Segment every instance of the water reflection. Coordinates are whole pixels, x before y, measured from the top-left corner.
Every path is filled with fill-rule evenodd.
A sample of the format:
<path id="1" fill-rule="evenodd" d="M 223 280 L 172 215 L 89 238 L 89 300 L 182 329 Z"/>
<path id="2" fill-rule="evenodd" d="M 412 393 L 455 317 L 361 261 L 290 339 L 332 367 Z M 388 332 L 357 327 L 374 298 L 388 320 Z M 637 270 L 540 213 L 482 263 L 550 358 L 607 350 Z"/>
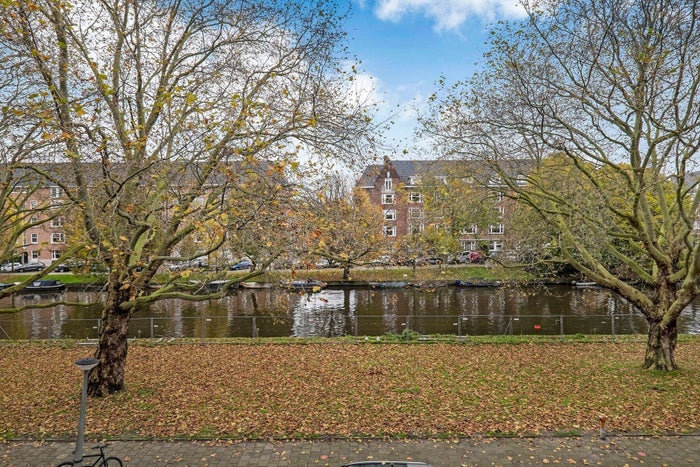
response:
<path id="1" fill-rule="evenodd" d="M 218 300 L 191 302 L 176 300 L 162 301 L 136 313 L 130 324 L 130 336 L 135 337 L 193 337 L 197 338 L 232 337 L 379 335 L 403 332 L 406 328 L 422 334 L 494 335 L 499 334 L 626 334 L 647 332 L 646 321 L 629 303 L 603 289 L 577 289 L 566 286 L 541 288 L 461 288 L 457 287 L 389 289 L 352 288 L 324 290 L 316 294 L 301 294 L 277 289 L 244 289 Z M 97 303 L 85 307 L 59 306 L 0 316 L 0 338 L 28 339 L 69 337 L 78 338 L 96 338 L 102 306 Z M 696 300 L 683 314 L 679 321 L 680 333 L 700 334 L 700 301 Z M 3 307 L 35 303 L 45 303 L 57 297 L 18 295 L 0 302 Z M 68 292 L 62 294 L 61 299 L 83 303 L 100 302 L 101 297 L 97 292 Z"/>

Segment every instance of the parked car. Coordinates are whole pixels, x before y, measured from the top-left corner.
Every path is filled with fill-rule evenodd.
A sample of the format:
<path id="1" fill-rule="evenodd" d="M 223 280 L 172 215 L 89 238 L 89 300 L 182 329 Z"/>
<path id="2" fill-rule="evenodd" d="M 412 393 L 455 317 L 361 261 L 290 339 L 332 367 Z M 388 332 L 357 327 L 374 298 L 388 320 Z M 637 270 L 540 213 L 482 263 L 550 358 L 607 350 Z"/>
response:
<path id="1" fill-rule="evenodd" d="M 85 261 L 70 260 L 55 267 L 54 272 L 69 272 L 73 270 L 83 269 L 85 266 Z"/>
<path id="2" fill-rule="evenodd" d="M 486 256 L 482 253 L 478 251 L 470 251 L 468 250 L 460 252 L 455 255 L 454 262 L 461 264 L 469 264 L 467 263 L 476 264 L 481 264 L 485 262 Z"/>
<path id="3" fill-rule="evenodd" d="M 417 266 L 432 265 L 437 265 L 442 264 L 443 260 L 441 258 L 434 256 L 428 256 L 426 257 L 416 258 L 415 262 Z"/>
<path id="4" fill-rule="evenodd" d="M 21 263 L 20 263 L 14 262 L 16 263 L 3 263 L 0 267 L 0 272 L 12 272 L 17 271 L 17 268 L 22 267 Z"/>
<path id="5" fill-rule="evenodd" d="M 190 269 L 203 269 L 208 268 L 208 262 L 204 259 L 194 259 L 196 260 L 177 262 L 172 264 L 168 267 L 172 271 L 182 271 Z"/>
<path id="6" fill-rule="evenodd" d="M 251 261 L 247 260 L 242 260 L 235 264 L 230 267 L 230 270 L 234 271 L 241 270 L 249 269 L 253 266 L 252 265 Z"/>
<path id="7" fill-rule="evenodd" d="M 30 262 L 28 263 L 22 264 L 18 267 L 15 267 L 15 271 L 20 272 L 29 272 L 40 271 L 46 268 L 46 264 L 39 262 Z"/>
<path id="8" fill-rule="evenodd" d="M 392 260 L 391 256 L 387 255 L 382 255 L 378 257 L 371 260 L 367 263 L 371 266 L 387 266 L 392 264 Z"/>

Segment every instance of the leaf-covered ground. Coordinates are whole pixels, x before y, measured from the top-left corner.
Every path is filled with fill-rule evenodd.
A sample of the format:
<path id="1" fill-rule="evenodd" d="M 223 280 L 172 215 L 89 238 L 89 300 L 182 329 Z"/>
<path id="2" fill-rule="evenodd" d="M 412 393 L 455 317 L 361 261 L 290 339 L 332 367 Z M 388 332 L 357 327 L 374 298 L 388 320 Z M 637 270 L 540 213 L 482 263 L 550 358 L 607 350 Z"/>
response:
<path id="1" fill-rule="evenodd" d="M 169 438 L 173 437 L 230 438 L 354 436 L 423 436 L 492 434 L 576 434 L 598 429 L 598 415 L 608 416 L 608 430 L 637 433 L 698 432 L 700 428 L 700 340 L 681 343 L 676 352 L 682 370 L 668 375 L 641 370 L 643 343 L 427 344 L 356 344 L 346 343 L 233 345 L 229 344 L 130 346 L 127 368 L 127 390 L 120 395 L 88 401 L 87 434 L 91 437 Z M 0 439 L 21 437 L 44 438 L 74 437 L 78 417 L 82 377 L 72 362 L 91 353 L 92 349 L 31 343 L 0 345 Z"/>

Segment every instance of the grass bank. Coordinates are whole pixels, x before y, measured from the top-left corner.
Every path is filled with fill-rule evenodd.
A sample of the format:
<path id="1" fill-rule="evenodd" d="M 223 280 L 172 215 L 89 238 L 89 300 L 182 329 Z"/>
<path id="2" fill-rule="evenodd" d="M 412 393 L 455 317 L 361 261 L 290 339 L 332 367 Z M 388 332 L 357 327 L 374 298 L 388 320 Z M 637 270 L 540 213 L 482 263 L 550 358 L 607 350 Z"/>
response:
<path id="1" fill-rule="evenodd" d="M 267 340 L 214 343 L 131 344 L 127 364 L 126 391 L 111 397 L 89 401 L 86 427 L 89 438 L 297 438 L 378 436 L 383 437 L 554 434 L 580 434 L 597 430 L 599 414 L 606 414 L 610 431 L 633 433 L 699 432 L 700 426 L 700 339 L 684 337 L 676 351 L 681 370 L 668 374 L 641 370 L 644 343 L 639 341 L 596 342 L 529 342 L 516 345 L 483 341 L 372 344 L 370 340 L 313 340 L 301 341 Z M 49 342 L 34 341 L 0 343 L 0 438 L 74 438 L 82 378 L 72 362 L 93 352 L 71 341 Z"/>
<path id="2" fill-rule="evenodd" d="M 464 280 L 465 281 L 488 281 L 521 282 L 539 279 L 519 268 L 504 268 L 497 265 L 447 265 L 449 266 L 406 267 L 359 267 L 351 269 L 350 281 L 392 281 L 403 280 L 415 282 Z M 338 282 L 343 280 L 343 270 L 338 268 L 329 268 L 325 269 L 308 269 L 267 271 L 258 276 L 254 280 L 260 282 L 277 282 L 303 278 L 310 278 L 330 282 Z M 67 284 L 103 284 L 106 278 L 103 274 L 52 273 L 46 277 L 58 279 Z M 187 278 L 202 279 L 225 276 L 231 278 L 239 278 L 245 275 L 247 271 L 226 272 L 218 271 L 187 271 Z M 12 274 L 0 274 L 0 282 L 8 283 L 20 281 L 28 278 L 29 274 L 14 273 Z M 156 276 L 156 282 L 166 282 L 170 277 L 170 273 Z"/>

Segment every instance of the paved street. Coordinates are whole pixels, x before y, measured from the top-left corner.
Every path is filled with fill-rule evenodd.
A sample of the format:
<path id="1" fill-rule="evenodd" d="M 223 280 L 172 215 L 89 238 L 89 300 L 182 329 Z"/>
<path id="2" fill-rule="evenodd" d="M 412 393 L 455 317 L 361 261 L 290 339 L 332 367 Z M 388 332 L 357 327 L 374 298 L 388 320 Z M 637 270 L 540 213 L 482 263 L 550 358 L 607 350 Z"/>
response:
<path id="1" fill-rule="evenodd" d="M 477 438 L 442 440 L 391 440 L 257 441 L 247 442 L 207 441 L 113 441 L 106 450 L 109 455 L 120 457 L 127 466 L 160 466 L 164 465 L 195 466 L 338 466 L 351 462 L 387 460 L 426 462 L 436 467 L 477 466 L 540 465 L 665 466 L 700 465 L 700 436 L 660 437 L 636 436 L 610 436 L 603 440 L 593 433 L 583 437 Z M 1 451 L 0 464 L 7 467 L 40 466 L 54 466 L 65 460 L 70 460 L 74 443 L 70 441 L 13 441 L 0 444 Z M 86 446 L 87 451 L 96 443 L 87 441 Z"/>

